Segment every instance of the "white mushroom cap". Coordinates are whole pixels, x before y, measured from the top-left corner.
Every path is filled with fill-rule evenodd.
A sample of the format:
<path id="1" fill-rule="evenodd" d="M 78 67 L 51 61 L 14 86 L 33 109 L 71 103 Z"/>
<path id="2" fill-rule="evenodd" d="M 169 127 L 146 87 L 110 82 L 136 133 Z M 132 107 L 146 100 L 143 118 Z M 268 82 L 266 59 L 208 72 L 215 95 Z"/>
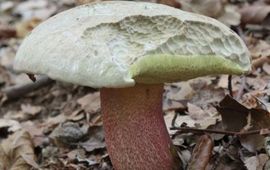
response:
<path id="1" fill-rule="evenodd" d="M 244 43 L 236 34 L 223 24 L 211 18 L 187 12 L 160 4 L 141 2 L 107 1 L 104 2 L 80 6 L 60 13 L 52 17 L 35 28 L 29 36 L 24 40 L 17 53 L 15 61 L 15 69 L 21 71 L 36 74 L 44 74 L 54 79 L 92 87 L 121 87 L 134 86 L 135 82 L 146 83 L 159 83 L 185 80 L 205 75 L 226 73 L 231 74 L 241 74 L 250 70 L 250 57 L 247 49 Z"/>

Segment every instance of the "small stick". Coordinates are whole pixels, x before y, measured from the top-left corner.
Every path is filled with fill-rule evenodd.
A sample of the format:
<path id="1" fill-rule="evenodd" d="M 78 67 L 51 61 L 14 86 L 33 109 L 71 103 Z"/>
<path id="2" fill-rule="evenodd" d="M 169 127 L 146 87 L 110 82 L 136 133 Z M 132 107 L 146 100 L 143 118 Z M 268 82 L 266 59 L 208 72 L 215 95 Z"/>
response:
<path id="1" fill-rule="evenodd" d="M 176 127 L 171 127 L 170 130 L 178 130 L 178 133 L 189 133 L 187 132 L 196 133 L 212 133 L 228 135 L 239 136 L 245 136 L 257 134 L 261 134 L 261 133 L 263 129 L 257 130 L 253 130 L 245 132 L 238 132 L 222 130 L 205 129 L 190 128 L 184 127 L 186 128 Z M 262 134 L 265 135 L 270 134 L 270 131 L 265 130 L 264 131 L 266 132 Z"/>
<path id="2" fill-rule="evenodd" d="M 228 78 L 228 88 L 230 96 L 233 97 L 232 84 L 232 75 L 229 75 Z"/>
<path id="3" fill-rule="evenodd" d="M 175 127 L 175 122 L 178 116 L 178 112 L 175 112 L 174 115 L 173 120 L 172 118 L 171 126 L 174 127 Z"/>
<path id="4" fill-rule="evenodd" d="M 5 88 L 0 92 L 2 93 L 4 97 L 4 101 L 15 99 L 23 96 L 40 88 L 45 86 L 49 85 L 55 81 L 47 77 L 43 77 L 39 79 L 36 82 L 24 84 L 25 85 L 17 85 Z"/>

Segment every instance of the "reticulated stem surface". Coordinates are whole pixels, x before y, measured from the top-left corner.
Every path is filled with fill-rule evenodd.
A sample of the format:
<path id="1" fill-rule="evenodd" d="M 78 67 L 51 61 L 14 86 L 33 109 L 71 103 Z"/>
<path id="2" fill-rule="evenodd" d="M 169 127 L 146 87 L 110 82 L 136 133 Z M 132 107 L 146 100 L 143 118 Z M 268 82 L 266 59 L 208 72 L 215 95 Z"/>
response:
<path id="1" fill-rule="evenodd" d="M 105 137 L 108 151 L 113 165 L 116 170 L 130 170 L 128 169 L 137 170 L 168 170 L 177 169 L 176 153 L 175 153 L 164 122 L 162 107 L 162 103 L 163 85 L 146 85 L 138 84 L 134 87 L 117 89 L 105 88 L 101 89 L 101 104 L 103 116 L 103 121 L 105 132 Z"/>

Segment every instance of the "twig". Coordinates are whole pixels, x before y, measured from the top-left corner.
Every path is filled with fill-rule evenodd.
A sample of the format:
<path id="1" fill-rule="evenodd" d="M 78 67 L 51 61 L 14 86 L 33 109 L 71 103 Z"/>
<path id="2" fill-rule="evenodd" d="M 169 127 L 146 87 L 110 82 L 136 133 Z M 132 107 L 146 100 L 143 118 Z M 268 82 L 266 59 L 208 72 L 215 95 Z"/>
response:
<path id="1" fill-rule="evenodd" d="M 55 81 L 47 77 L 42 77 L 35 82 L 22 85 L 17 85 L 3 89 L 1 92 L 2 93 L 4 97 L 4 101 L 15 99 L 23 96 L 40 88 L 45 86 L 49 85 Z"/>
<path id="2" fill-rule="evenodd" d="M 178 133 L 190 133 L 188 132 L 195 133 L 212 133 L 228 135 L 239 136 L 245 136 L 257 134 L 261 134 L 262 130 L 264 132 L 263 135 L 267 135 L 270 134 L 270 130 L 268 129 L 264 130 L 264 129 L 257 130 L 253 130 L 244 132 L 238 132 L 222 130 L 205 129 L 201 129 L 185 127 L 186 128 L 176 127 L 171 127 L 170 130 L 178 130 Z"/>
<path id="3" fill-rule="evenodd" d="M 233 97 L 232 84 L 232 75 L 229 75 L 228 78 L 228 88 L 230 96 Z"/>
<path id="4" fill-rule="evenodd" d="M 172 118 L 171 126 L 174 127 L 175 127 L 175 122 L 178 116 L 178 112 L 175 112 L 174 115 L 173 120 Z"/>

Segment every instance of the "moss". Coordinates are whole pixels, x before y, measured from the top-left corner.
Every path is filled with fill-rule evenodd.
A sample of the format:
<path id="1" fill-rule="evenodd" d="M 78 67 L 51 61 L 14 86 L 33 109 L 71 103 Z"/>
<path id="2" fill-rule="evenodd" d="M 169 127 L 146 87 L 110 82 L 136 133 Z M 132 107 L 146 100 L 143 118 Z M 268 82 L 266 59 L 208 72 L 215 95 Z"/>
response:
<path id="1" fill-rule="evenodd" d="M 194 78 L 202 76 L 210 75 L 223 74 L 241 74 L 245 72 L 238 64 L 236 64 L 229 60 L 219 56 L 213 55 L 166 55 L 162 54 L 158 55 L 156 54 L 154 55 L 150 55 L 143 57 L 130 66 L 130 70 L 129 70 L 132 77 L 138 83 L 144 83 L 148 84 L 157 83 L 171 82 L 188 80 Z"/>

